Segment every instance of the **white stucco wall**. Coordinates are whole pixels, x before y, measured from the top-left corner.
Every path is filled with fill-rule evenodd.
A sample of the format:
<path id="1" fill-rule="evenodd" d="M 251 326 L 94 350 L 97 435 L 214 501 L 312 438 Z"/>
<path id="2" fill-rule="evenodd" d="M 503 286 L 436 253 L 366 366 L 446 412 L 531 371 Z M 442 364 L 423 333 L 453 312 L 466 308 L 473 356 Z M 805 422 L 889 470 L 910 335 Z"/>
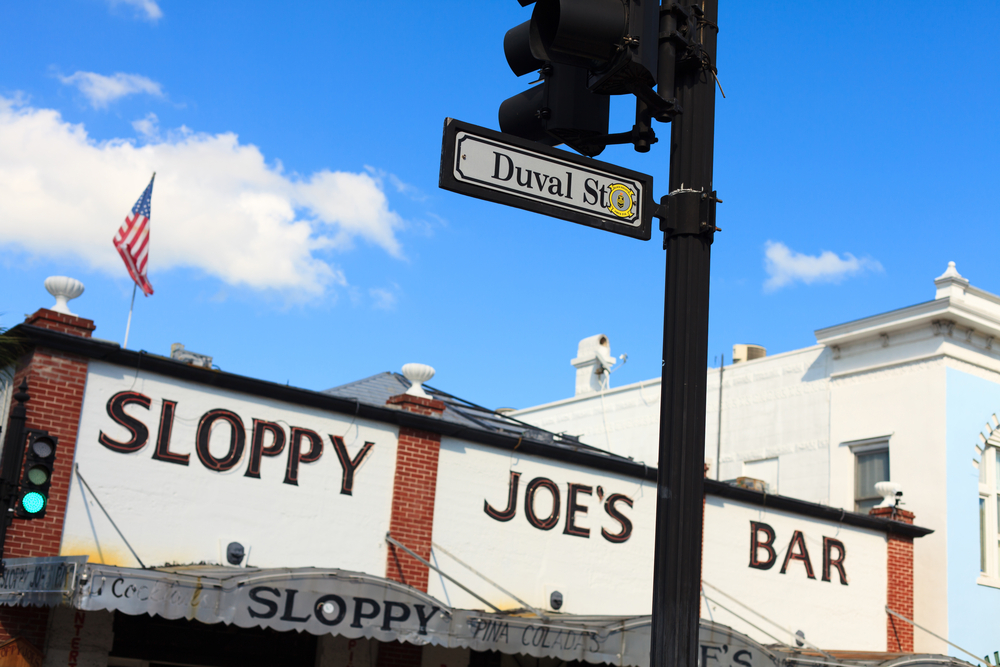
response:
<path id="1" fill-rule="evenodd" d="M 655 485 L 628 477 L 450 439 L 442 438 L 434 520 L 433 541 L 536 608 L 547 609 L 550 593 L 557 590 L 565 596 L 561 612 L 577 614 L 646 614 L 651 606 L 652 555 L 654 535 Z M 559 523 L 548 531 L 531 526 L 524 514 L 525 488 L 536 476 L 551 479 L 559 487 L 561 504 Z M 440 567 L 503 610 L 521 606 L 436 549 L 435 556 Z M 600 486 L 606 501 L 610 494 L 622 493 L 633 500 L 633 508 L 621 503 L 616 505 L 633 523 L 632 536 L 624 543 L 612 543 L 601 536 L 602 527 L 617 535 L 621 525 L 605 513 L 597 491 Z M 592 486 L 592 495 L 578 494 L 578 501 L 588 512 L 576 514 L 576 525 L 590 530 L 589 538 L 565 534 L 568 482 Z M 428 593 L 461 608 L 483 608 L 483 604 L 432 572 Z M 510 521 L 500 522 L 484 513 L 484 501 L 501 511 L 507 507 L 510 471 L 520 472 L 517 513 Z M 535 501 L 538 515 L 549 515 L 551 495 L 540 490 Z"/>
<path id="2" fill-rule="evenodd" d="M 556 589 L 564 595 L 562 612 L 578 614 L 649 614 L 651 605 L 655 504 L 653 485 L 638 480 L 532 456 L 525 456 L 445 438 L 442 442 L 433 541 L 533 606 L 548 610 L 549 594 Z M 707 496 L 703 579 L 794 633 L 800 629 L 821 646 L 885 651 L 886 541 L 882 533 L 715 497 Z M 546 477 L 560 485 L 562 506 L 559 524 L 546 532 L 531 525 L 524 516 L 525 486 L 535 477 Z M 596 499 L 598 485 L 607 493 L 625 493 L 634 499 L 634 508 L 620 507 L 633 523 L 632 537 L 624 543 L 612 544 L 599 535 L 600 526 L 616 532 L 619 525 L 607 516 Z M 502 609 L 520 606 L 436 547 L 435 560 L 442 569 Z M 750 521 L 765 522 L 774 529 L 777 562 L 768 571 L 750 567 Z M 590 485 L 595 495 L 579 497 L 589 510 L 576 523 L 591 528 L 589 539 L 565 534 L 567 482 Z M 849 583 L 841 585 L 836 568 L 831 569 L 832 581 L 823 581 L 823 536 L 841 540 L 847 552 L 844 561 Z M 482 603 L 432 572 L 429 593 L 458 607 L 483 608 Z M 801 561 L 792 560 L 785 575 L 779 572 L 794 531 L 802 531 L 815 578 L 810 580 Z M 510 471 L 521 472 L 517 513 L 510 521 L 498 521 L 484 512 L 484 500 L 497 510 L 507 509 Z M 768 644 L 774 640 L 714 604 L 702 613 Z M 709 590 L 707 594 L 788 642 L 788 634 Z M 548 514 L 548 495 L 539 495 L 539 514 Z"/>
<path id="3" fill-rule="evenodd" d="M 707 585 L 704 594 L 713 601 L 703 605 L 703 615 L 745 633 L 763 643 L 773 643 L 776 639 L 794 645 L 794 632 L 801 629 L 809 641 L 825 649 L 886 650 L 885 604 L 887 591 L 887 554 L 885 534 L 709 496 L 706 501 L 703 580 Z M 775 562 L 767 570 L 750 567 L 751 521 L 767 524 L 774 532 Z M 830 567 L 830 581 L 823 581 L 823 537 L 839 540 L 847 550 L 842 563 L 849 583 L 843 584 L 836 568 Z M 814 577 L 810 580 L 802 560 L 790 560 L 784 575 L 781 569 L 795 530 L 803 534 Z M 760 549 L 758 559 L 766 561 L 767 553 Z M 831 558 L 839 558 L 839 551 L 831 549 Z M 747 621 L 772 634 L 767 636 Z"/>
<path id="4" fill-rule="evenodd" d="M 231 541 L 241 542 L 249 551 L 249 564 L 260 567 L 322 566 L 384 574 L 385 559 L 384 537 L 388 529 L 396 450 L 396 427 L 191 383 L 99 362 L 90 362 L 75 461 L 96 496 L 86 491 L 76 475 L 71 483 L 61 555 L 88 554 L 92 562 L 131 566 L 138 565 L 95 500 L 99 500 L 145 564 L 224 562 L 224 548 Z M 226 473 L 207 469 L 195 453 L 196 430 L 203 415 L 214 408 L 234 411 L 246 428 L 246 447 L 238 464 Z M 150 397 L 150 409 L 130 404 L 124 411 L 148 426 L 149 440 L 141 450 L 130 454 L 114 451 L 98 442 L 101 431 L 119 442 L 129 440 L 129 432 L 110 418 L 106 407 L 111 396 L 128 389 Z M 281 455 L 262 458 L 259 480 L 246 475 L 254 418 L 280 423 L 287 439 Z M 291 425 L 310 429 L 321 435 L 325 443 L 319 460 L 299 465 L 298 485 L 283 483 L 290 444 L 288 438 Z M 153 459 L 163 399 L 177 401 L 170 451 L 190 455 L 188 466 Z M 355 457 L 367 441 L 375 444 L 355 475 L 352 495 L 341 494 L 342 468 L 328 435 L 342 436 L 350 457 Z M 229 426 L 217 422 L 211 433 L 210 452 L 221 458 L 229 448 Z"/>
<path id="5" fill-rule="evenodd" d="M 845 443 L 884 436 L 889 440 L 890 478 L 904 485 L 903 507 L 915 513 L 918 525 L 932 528 L 936 532 L 914 541 L 914 579 L 915 621 L 947 637 L 947 621 L 946 556 L 947 534 L 946 508 L 945 389 L 945 363 L 939 359 L 835 377 L 832 383 L 832 409 L 834 417 L 830 435 L 835 444 L 831 460 L 833 492 L 833 504 L 852 509 L 854 501 L 854 454 Z M 943 653 L 947 646 L 922 632 L 916 632 L 916 649 Z"/>
<path id="6" fill-rule="evenodd" d="M 722 377 L 722 442 L 717 441 L 719 430 L 719 369 L 709 369 L 706 408 L 706 459 L 712 463 L 711 477 L 724 480 L 750 474 L 744 464 L 748 461 L 777 458 L 779 465 L 778 493 L 824 504 L 829 503 L 829 410 L 828 353 L 821 345 L 724 367 Z M 717 457 L 721 462 L 717 478 L 714 464 Z"/>
<path id="7" fill-rule="evenodd" d="M 779 489 L 781 494 L 821 503 L 829 502 L 829 405 L 828 352 L 821 345 L 725 367 L 722 379 L 721 479 L 730 479 L 747 474 L 743 462 L 778 457 L 780 470 Z M 658 457 L 660 379 L 642 382 L 517 411 L 512 416 L 549 430 L 582 436 L 583 442 L 656 466 Z M 710 477 L 715 478 L 719 427 L 719 369 L 709 369 L 707 379 L 705 456 L 711 467 Z"/>
<path id="8" fill-rule="evenodd" d="M 903 484 L 905 508 L 916 513 L 916 523 L 936 532 L 915 542 L 915 621 L 942 635 L 949 635 L 948 488 L 946 369 L 954 369 L 998 384 L 1000 379 L 1000 298 L 972 286 L 951 267 L 935 281 L 934 300 L 815 331 L 820 345 L 725 367 L 722 382 L 721 457 L 717 457 L 719 369 L 707 369 L 706 435 L 705 456 L 711 467 L 709 476 L 729 479 L 752 472 L 752 460 L 777 459 L 778 493 L 854 511 L 855 459 L 850 443 L 883 438 L 889 441 L 891 480 Z M 604 391 L 604 395 L 586 395 L 521 410 L 514 416 L 550 429 L 583 435 L 583 442 L 609 448 L 655 465 L 659 379 Z M 914 634 L 918 651 L 947 652 L 947 645 L 919 630 Z M 982 424 L 969 424 L 972 433 Z"/>

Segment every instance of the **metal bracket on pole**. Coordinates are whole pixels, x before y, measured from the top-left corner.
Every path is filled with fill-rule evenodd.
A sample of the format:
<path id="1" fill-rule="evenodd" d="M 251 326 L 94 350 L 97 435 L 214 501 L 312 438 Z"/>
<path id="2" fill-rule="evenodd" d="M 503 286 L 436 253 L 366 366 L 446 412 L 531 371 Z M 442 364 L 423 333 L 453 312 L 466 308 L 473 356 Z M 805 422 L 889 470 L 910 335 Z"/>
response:
<path id="1" fill-rule="evenodd" d="M 665 233 L 664 244 L 668 237 L 676 235 L 690 235 L 707 234 L 712 235 L 723 230 L 715 226 L 716 214 L 716 204 L 723 201 L 717 197 L 717 191 L 706 192 L 701 190 L 680 189 L 661 198 L 661 203 L 654 210 L 653 215 L 660 219 L 660 230 Z"/>

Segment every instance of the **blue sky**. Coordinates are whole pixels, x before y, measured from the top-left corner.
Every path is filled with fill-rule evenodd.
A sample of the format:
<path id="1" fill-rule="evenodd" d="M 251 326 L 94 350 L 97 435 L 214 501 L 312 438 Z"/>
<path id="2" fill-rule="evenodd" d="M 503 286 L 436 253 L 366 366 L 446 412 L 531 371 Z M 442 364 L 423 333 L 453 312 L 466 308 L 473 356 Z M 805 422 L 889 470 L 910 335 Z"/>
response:
<path id="1" fill-rule="evenodd" d="M 611 376 L 613 386 L 656 377 L 661 349 L 664 254 L 658 236 L 646 243 L 438 190 L 441 126 L 446 115 L 495 129 L 498 104 L 528 86 L 505 66 L 503 33 L 531 15 L 514 0 L 357 3 L 175 2 L 171 0 L 54 0 L 0 5 L 0 320 L 7 327 L 53 301 L 41 285 L 48 275 L 70 275 L 86 283 L 86 292 L 70 308 L 97 323 L 96 336 L 122 342 L 132 285 L 110 240 L 155 170 L 149 278 L 157 293 L 138 298 L 128 347 L 166 355 L 174 341 L 211 356 L 223 370 L 319 390 L 413 362 L 431 363 L 439 373 L 430 384 L 490 407 L 524 407 L 571 396 L 576 343 L 583 337 L 603 332 L 629 361 Z M 993 251 L 997 238 L 1000 5 L 990 2 L 796 2 L 762 10 L 760 4 L 721 0 L 718 68 L 727 99 L 717 98 L 715 185 L 721 196 L 712 272 L 710 361 L 737 343 L 757 343 L 774 353 L 814 344 L 812 330 L 933 298 L 933 281 L 951 259 L 974 285 L 1000 293 Z M 647 155 L 612 146 L 600 158 L 654 175 L 657 195 L 665 194 L 669 126 L 658 127 L 661 142 Z M 612 131 L 629 129 L 632 101 L 612 101 Z"/>

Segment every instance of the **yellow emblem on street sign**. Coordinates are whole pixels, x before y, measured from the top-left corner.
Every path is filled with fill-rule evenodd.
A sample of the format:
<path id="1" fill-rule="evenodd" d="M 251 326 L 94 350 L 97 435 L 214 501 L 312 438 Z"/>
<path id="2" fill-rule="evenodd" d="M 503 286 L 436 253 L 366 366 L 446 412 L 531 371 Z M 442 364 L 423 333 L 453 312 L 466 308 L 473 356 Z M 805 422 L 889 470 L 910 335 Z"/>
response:
<path id="1" fill-rule="evenodd" d="M 623 184 L 612 184 L 609 189 L 609 206 L 607 207 L 610 212 L 620 218 L 628 218 L 633 216 L 634 202 L 634 194 L 632 190 Z"/>

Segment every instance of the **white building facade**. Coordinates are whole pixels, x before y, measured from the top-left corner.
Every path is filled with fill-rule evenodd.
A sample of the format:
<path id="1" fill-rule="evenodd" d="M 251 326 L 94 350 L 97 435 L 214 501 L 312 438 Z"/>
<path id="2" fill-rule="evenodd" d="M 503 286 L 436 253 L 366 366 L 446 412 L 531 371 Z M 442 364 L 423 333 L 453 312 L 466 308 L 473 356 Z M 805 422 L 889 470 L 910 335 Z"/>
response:
<path id="1" fill-rule="evenodd" d="M 507 418 L 388 372 L 319 393 L 235 375 L 91 338 L 92 321 L 43 309 L 14 330 L 29 348 L 14 374 L 15 387 L 28 389 L 27 425 L 59 438 L 45 517 L 12 522 L 4 549 L 6 571 L 0 583 L 0 640 L 27 641 L 44 654 L 44 664 L 131 667 L 172 664 L 212 667 L 231 664 L 384 667 L 515 667 L 517 653 L 547 660 L 645 666 L 648 656 L 655 521 L 655 468 Z M 841 513 L 818 503 L 782 498 L 710 480 L 706 481 L 702 650 L 710 658 L 745 644 L 717 661 L 725 667 L 779 667 L 799 640 L 823 648 L 899 653 L 912 649 L 888 636 L 884 608 L 912 598 L 912 548 L 932 531 L 904 521 Z M 232 655 L 213 655 L 223 645 Z"/>
<path id="2" fill-rule="evenodd" d="M 1000 617 L 976 611 L 1000 606 L 1000 457 L 1000 297 L 971 286 L 952 263 L 935 281 L 934 300 L 816 331 L 816 346 L 708 370 L 705 457 L 711 478 L 726 480 L 744 476 L 766 481 L 769 492 L 856 512 L 866 512 L 882 498 L 874 491 L 874 482 L 889 480 L 902 486 L 902 507 L 916 514 L 917 522 L 936 531 L 915 544 L 915 622 L 932 632 L 915 631 L 917 650 L 954 651 L 934 633 L 983 656 L 1000 648 Z M 551 431 L 568 433 L 618 454 L 655 466 L 658 446 L 659 379 L 610 389 L 597 372 L 596 388 L 578 393 L 572 398 L 514 412 L 513 416 Z"/>

